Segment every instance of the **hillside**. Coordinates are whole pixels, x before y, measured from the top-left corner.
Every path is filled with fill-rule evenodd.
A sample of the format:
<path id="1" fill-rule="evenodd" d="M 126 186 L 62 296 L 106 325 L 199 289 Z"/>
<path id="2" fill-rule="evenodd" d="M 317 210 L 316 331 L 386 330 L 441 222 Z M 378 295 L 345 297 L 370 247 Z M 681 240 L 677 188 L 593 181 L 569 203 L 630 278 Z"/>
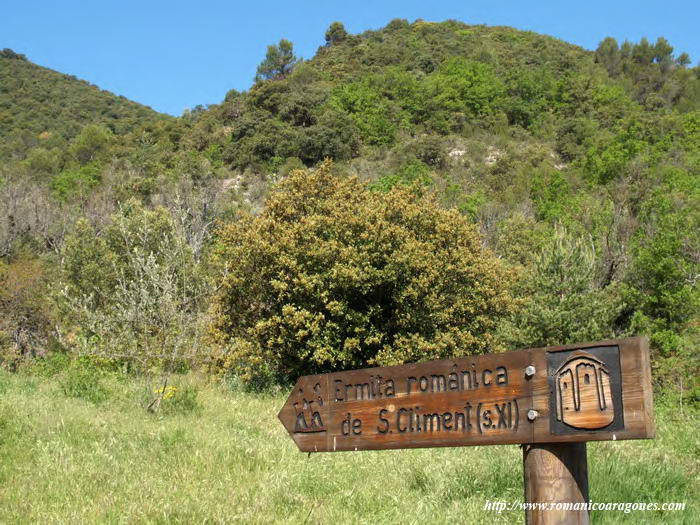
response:
<path id="1" fill-rule="evenodd" d="M 455 210 L 480 231 L 481 242 L 519 276 L 511 291 L 521 310 L 498 324 L 494 350 L 631 335 L 648 335 L 652 341 L 656 383 L 660 391 L 679 392 L 682 401 L 700 402 L 700 356 L 700 69 L 663 39 L 633 43 L 604 39 L 594 53 L 544 35 L 502 27 L 471 26 L 460 22 L 393 21 L 381 29 L 352 36 L 337 22 L 327 29 L 325 43 L 309 61 L 296 60 L 292 43 L 283 40 L 271 46 L 249 91 L 229 91 L 221 103 L 169 119 L 74 79 L 31 64 L 16 54 L 4 54 L 0 148 L 0 207 L 10 211 L 0 217 L 0 279 L 13 284 L 0 297 L 0 309 L 8 313 L 0 325 L 0 343 L 23 357 L 53 346 L 72 352 L 80 341 L 72 335 L 97 329 L 56 306 L 47 290 L 68 288 L 93 301 L 103 301 L 115 316 L 124 310 L 110 303 L 117 278 L 110 271 L 135 262 L 128 242 L 117 241 L 128 230 L 146 253 L 162 251 L 158 264 L 180 261 L 174 272 L 205 273 L 212 290 L 220 276 L 214 269 L 218 225 L 264 210 L 268 194 L 295 169 L 316 169 L 323 158 L 332 157 L 334 177 L 356 176 L 374 192 L 391 192 L 396 186 L 412 186 L 432 196 L 439 206 Z M 205 316 L 212 297 L 198 294 L 185 304 L 198 306 L 186 314 Z M 164 239 L 188 255 L 173 254 L 152 239 Z M 286 245 L 277 240 L 272 254 Z"/>
<path id="2" fill-rule="evenodd" d="M 44 148 L 60 147 L 77 135 L 86 124 L 101 124 L 119 136 L 133 130 L 142 123 L 166 117 L 145 106 L 103 90 L 82 80 L 34 64 L 21 54 L 6 49 L 0 52 L 0 159 L 22 158 L 28 150 L 39 145 Z"/>
<path id="3" fill-rule="evenodd" d="M 471 135 L 478 131 L 497 132 L 524 130 L 524 136 L 548 142 L 567 160 L 576 159 L 598 132 L 609 130 L 627 119 L 666 113 L 674 108 L 686 112 L 700 107 L 700 84 L 697 70 L 686 69 L 687 55 L 675 57 L 668 42 L 603 45 L 596 54 L 547 36 L 500 27 L 471 26 L 457 22 L 432 23 L 395 20 L 383 29 L 349 36 L 340 24 L 314 58 L 288 69 L 270 69 L 247 93 L 229 93 L 222 104 L 198 115 L 197 131 L 203 147 L 217 148 L 225 161 L 237 169 L 273 170 L 293 157 L 310 166 L 327 155 L 341 161 L 359 157 L 377 157 L 371 150 L 401 150 L 400 146 L 422 137 L 446 137 L 452 134 Z"/>

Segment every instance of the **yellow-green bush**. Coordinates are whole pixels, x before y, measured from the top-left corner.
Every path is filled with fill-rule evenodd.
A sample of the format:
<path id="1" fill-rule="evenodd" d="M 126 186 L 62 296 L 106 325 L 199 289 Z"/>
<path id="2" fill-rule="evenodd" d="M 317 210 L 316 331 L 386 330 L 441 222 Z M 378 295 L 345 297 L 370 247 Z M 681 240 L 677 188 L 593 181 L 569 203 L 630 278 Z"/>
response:
<path id="1" fill-rule="evenodd" d="M 330 161 L 314 171 L 295 171 L 277 187 L 261 214 L 221 228 L 215 255 L 218 264 L 230 267 L 214 304 L 211 334 L 220 363 L 230 366 L 247 381 L 289 379 L 301 374 L 361 366 L 389 364 L 492 351 L 497 319 L 511 311 L 514 303 L 509 292 L 510 272 L 483 245 L 475 227 L 456 211 L 440 209 L 434 199 L 421 193 L 419 187 L 397 187 L 388 192 L 373 192 L 355 178 L 334 177 Z"/>

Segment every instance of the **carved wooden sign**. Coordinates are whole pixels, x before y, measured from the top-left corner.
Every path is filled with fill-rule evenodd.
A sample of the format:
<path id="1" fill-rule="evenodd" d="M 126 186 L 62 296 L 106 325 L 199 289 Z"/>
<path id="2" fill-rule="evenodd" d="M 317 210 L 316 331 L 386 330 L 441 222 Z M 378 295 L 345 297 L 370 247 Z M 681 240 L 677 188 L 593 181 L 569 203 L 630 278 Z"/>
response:
<path id="1" fill-rule="evenodd" d="M 301 377 L 278 416 L 302 452 L 310 452 L 503 444 L 518 444 L 654 438 L 648 342 L 641 337 L 474 356 L 389 367 L 374 368 Z"/>

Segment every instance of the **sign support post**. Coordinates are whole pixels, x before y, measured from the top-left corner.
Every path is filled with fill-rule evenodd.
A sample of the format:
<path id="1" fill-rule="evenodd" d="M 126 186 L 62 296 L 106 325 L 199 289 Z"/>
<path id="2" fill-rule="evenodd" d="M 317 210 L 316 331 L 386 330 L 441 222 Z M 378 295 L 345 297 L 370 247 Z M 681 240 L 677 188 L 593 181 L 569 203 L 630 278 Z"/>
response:
<path id="1" fill-rule="evenodd" d="M 523 445 L 524 486 L 526 511 L 526 524 L 531 525 L 552 525 L 557 524 L 586 525 L 590 524 L 589 513 L 586 507 L 588 502 L 588 483 L 586 442 L 579 443 L 552 443 Z M 555 508 L 558 503 L 569 505 L 578 503 L 582 508 L 578 510 L 563 507 L 559 509 Z M 540 504 L 549 506 L 546 510 Z"/>

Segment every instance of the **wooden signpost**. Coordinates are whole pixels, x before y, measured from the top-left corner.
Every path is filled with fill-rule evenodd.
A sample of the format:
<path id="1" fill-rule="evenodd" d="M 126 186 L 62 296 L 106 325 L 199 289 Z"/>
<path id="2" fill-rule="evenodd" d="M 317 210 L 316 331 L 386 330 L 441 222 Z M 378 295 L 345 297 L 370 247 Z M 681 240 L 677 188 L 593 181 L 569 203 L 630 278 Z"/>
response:
<path id="1" fill-rule="evenodd" d="M 631 338 L 475 356 L 396 366 L 331 373 L 300 378 L 278 416 L 301 451 L 318 452 L 452 446 L 524 444 L 525 492 L 526 502 L 588 502 L 585 441 L 654 438 L 652 396 L 648 344 L 645 338 Z M 588 523 L 588 513 L 584 511 L 527 510 L 528 523 Z"/>

